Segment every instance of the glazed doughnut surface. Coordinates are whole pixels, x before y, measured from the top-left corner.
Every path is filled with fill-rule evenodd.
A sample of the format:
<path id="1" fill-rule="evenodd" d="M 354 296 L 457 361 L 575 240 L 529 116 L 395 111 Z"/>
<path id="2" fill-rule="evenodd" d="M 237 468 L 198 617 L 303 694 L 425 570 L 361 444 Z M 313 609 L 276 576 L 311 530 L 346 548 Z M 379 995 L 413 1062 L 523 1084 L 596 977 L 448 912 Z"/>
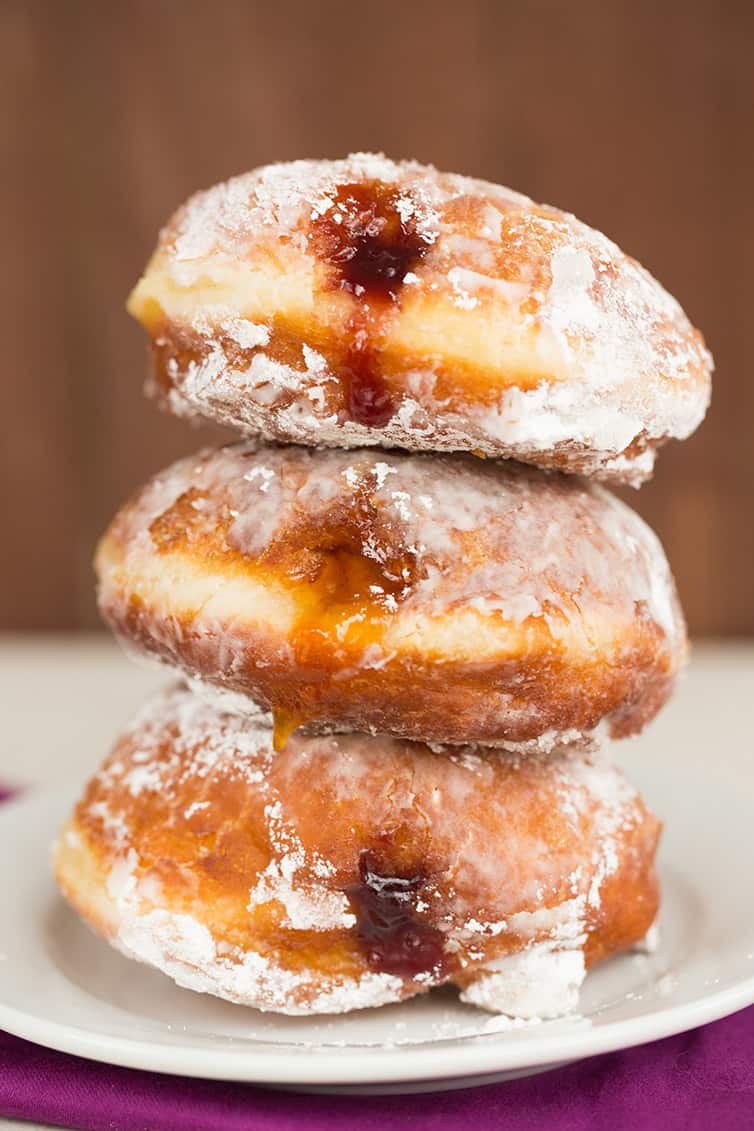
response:
<path id="1" fill-rule="evenodd" d="M 486 463 L 473 457 L 261 447 L 245 443 L 188 457 L 154 478 L 118 514 L 98 549 L 99 599 L 104 618 L 123 641 L 209 684 L 240 693 L 276 711 L 279 739 L 303 721 L 340 729 L 385 733 L 432 742 L 520 744 L 546 749 L 594 731 L 603 722 L 616 737 L 638 731 L 668 697 L 685 654 L 685 631 L 673 583 L 660 543 L 637 515 L 597 485 L 515 464 Z"/>
<path id="2" fill-rule="evenodd" d="M 370 154 L 357 154 L 341 161 L 301 161 L 261 168 L 194 196 L 168 223 L 128 307 L 150 333 L 154 362 L 153 390 L 177 413 L 206 415 L 254 434 L 289 442 L 346 447 L 376 444 L 419 450 L 465 450 L 639 484 L 651 472 L 657 446 L 669 437 L 684 438 L 697 427 L 708 405 L 711 356 L 679 306 L 645 270 L 605 237 L 567 214 L 496 185 Z"/>
<path id="3" fill-rule="evenodd" d="M 547 758 L 463 747 L 441 753 L 418 744 L 360 735 L 292 738 L 283 753 L 273 753 L 269 720 L 224 714 L 187 689 L 177 688 L 152 701 L 122 736 L 99 774 L 90 783 L 55 851 L 57 879 L 68 899 L 93 927 L 127 955 L 159 968 L 184 986 L 258 1008 L 296 1014 L 339 1012 L 401 1000 L 448 981 L 459 986 L 465 999 L 488 1009 L 523 1016 L 550 1016 L 572 1009 L 586 967 L 641 940 L 655 920 L 658 898 L 653 859 L 660 826 L 618 770 L 596 754 L 569 750 Z"/>

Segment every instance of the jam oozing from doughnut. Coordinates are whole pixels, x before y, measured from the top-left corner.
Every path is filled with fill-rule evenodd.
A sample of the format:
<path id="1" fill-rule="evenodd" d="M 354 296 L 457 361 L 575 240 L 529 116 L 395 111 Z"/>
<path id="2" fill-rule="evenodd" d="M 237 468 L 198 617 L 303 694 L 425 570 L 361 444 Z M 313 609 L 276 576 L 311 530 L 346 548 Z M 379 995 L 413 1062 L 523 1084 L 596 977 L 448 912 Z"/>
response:
<path id="1" fill-rule="evenodd" d="M 380 562 L 368 557 L 348 540 L 330 542 L 328 538 L 315 547 L 307 547 L 302 555 L 308 559 L 304 571 L 288 575 L 295 579 L 307 580 L 312 587 L 311 594 L 321 612 L 358 604 L 367 611 L 379 612 L 388 596 L 397 597 L 406 586 L 407 578 L 413 574 L 407 556 L 396 561 L 386 560 Z"/>
<path id="2" fill-rule="evenodd" d="M 368 480 L 365 480 L 364 494 L 346 509 L 337 507 L 317 518 L 316 525 L 299 523 L 292 525 L 272 541 L 259 560 L 262 566 L 274 568 L 295 591 L 303 618 L 322 630 L 333 617 L 336 622 L 359 611 L 366 617 L 382 616 L 386 611 L 394 611 L 418 580 L 416 554 L 380 515 L 379 510 L 370 500 Z"/>
<path id="3" fill-rule="evenodd" d="M 409 978 L 428 972 L 440 972 L 444 963 L 443 937 L 441 932 L 415 916 L 420 890 L 428 879 L 423 873 L 406 876 L 385 875 L 379 872 L 369 851 L 365 849 L 359 860 L 360 882 L 348 888 L 346 892 L 357 920 L 357 932 L 371 967 L 378 971 Z"/>
<path id="4" fill-rule="evenodd" d="M 295 657 L 296 679 L 290 680 L 284 696 L 266 701 L 273 712 L 273 744 L 276 751 L 283 750 L 291 734 L 306 722 L 315 721 L 322 713 L 322 702 L 349 655 L 359 662 L 369 648 L 380 642 L 386 618 L 396 613 L 423 573 L 418 565 L 416 554 L 382 516 L 370 493 L 374 478 L 366 471 L 349 507 L 338 505 L 311 520 L 288 524 L 261 553 L 254 553 L 244 539 L 233 537 L 233 508 L 227 500 L 207 509 L 208 494 L 194 486 L 187 489 L 149 523 L 149 535 L 159 554 L 203 553 L 206 539 L 215 537 L 221 527 L 224 536 L 211 552 L 217 561 L 224 559 L 230 569 L 265 579 L 272 577 L 292 594 L 295 621 L 290 633 L 290 647 Z M 323 650 L 339 658 L 336 665 L 323 662 Z M 190 650 L 193 637 L 187 632 L 183 641 Z M 374 662 L 390 662 L 378 652 Z"/>
<path id="5" fill-rule="evenodd" d="M 397 189 L 378 181 L 343 185 L 337 190 L 332 207 L 314 220 L 314 232 L 318 253 L 334 266 L 339 287 L 367 300 L 395 300 L 406 275 L 427 252 L 432 244 L 432 237 L 418 230 L 412 207 L 406 207 L 406 200 Z"/>
<path id="6" fill-rule="evenodd" d="M 374 428 L 382 428 L 391 420 L 397 410 L 397 405 L 381 374 L 375 351 L 352 345 L 348 350 L 346 356 L 346 364 L 342 367 L 341 372 L 346 382 L 346 410 L 348 418 L 355 423 Z"/>
<path id="7" fill-rule="evenodd" d="M 273 726 L 273 749 L 277 752 L 284 750 L 290 736 L 305 720 L 301 715 L 284 707 L 273 706 L 272 710 Z"/>
<path id="8" fill-rule="evenodd" d="M 301 682 L 292 692 L 291 703 L 275 705 L 273 715 L 275 750 L 283 750 L 291 733 L 305 722 L 316 720 L 320 712 L 320 693 L 326 688 L 333 673 L 322 670 L 322 640 L 330 638 L 335 653 L 348 646 L 361 654 L 379 639 L 384 618 L 396 610 L 417 579 L 416 559 L 403 550 L 391 548 L 367 514 L 325 520 L 317 531 L 292 530 L 290 536 L 269 551 L 271 561 L 294 589 L 299 607 L 291 641 Z M 375 557 L 365 554 L 365 545 L 370 546 Z"/>
<path id="9" fill-rule="evenodd" d="M 319 255 L 332 266 L 334 287 L 352 293 L 359 301 L 357 311 L 351 317 L 347 328 L 349 343 L 340 369 L 346 387 L 346 414 L 351 421 L 373 428 L 385 427 L 398 409 L 382 373 L 377 342 L 406 276 L 431 247 L 432 237 L 418 229 L 413 209 L 395 188 L 378 181 L 340 186 L 332 206 L 313 222 L 314 243 Z"/>

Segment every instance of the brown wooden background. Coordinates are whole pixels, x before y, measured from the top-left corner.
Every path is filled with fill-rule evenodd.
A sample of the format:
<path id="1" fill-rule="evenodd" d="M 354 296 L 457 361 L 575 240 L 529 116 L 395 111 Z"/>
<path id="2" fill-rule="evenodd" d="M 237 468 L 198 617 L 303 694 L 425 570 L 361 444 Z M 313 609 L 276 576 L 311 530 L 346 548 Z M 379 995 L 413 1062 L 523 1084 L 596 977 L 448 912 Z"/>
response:
<path id="1" fill-rule="evenodd" d="M 0 111 L 2 134 L 0 205 L 2 348 L 2 483 L 0 627 L 63 629 L 96 625 L 89 561 L 94 541 L 117 505 L 145 476 L 209 436 L 159 414 L 139 395 L 146 357 L 141 333 L 122 308 L 164 219 L 191 191 L 263 162 L 300 156 L 338 156 L 352 149 L 376 149 L 499 180 L 572 211 L 607 232 L 654 271 L 704 330 L 719 364 L 712 411 L 695 439 L 665 449 L 654 482 L 631 499 L 660 532 L 674 567 L 692 629 L 699 633 L 754 634 L 752 424 L 754 395 L 748 340 L 754 318 L 754 5 L 748 2 L 633 0 L 390 2 L 146 0 L 12 0 L 0 4 Z"/>

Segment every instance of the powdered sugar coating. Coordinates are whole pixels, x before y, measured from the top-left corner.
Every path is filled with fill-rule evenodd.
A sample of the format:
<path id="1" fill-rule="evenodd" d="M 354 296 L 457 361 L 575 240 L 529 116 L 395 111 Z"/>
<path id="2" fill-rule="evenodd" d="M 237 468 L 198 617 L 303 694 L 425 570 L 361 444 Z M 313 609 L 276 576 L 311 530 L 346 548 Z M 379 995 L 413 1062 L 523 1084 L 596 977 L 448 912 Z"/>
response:
<path id="1" fill-rule="evenodd" d="M 466 747 L 445 758 L 421 745 L 365 736 L 294 736 L 283 753 L 273 753 L 269 719 L 244 719 L 218 710 L 183 687 L 151 700 L 130 726 L 91 785 L 58 849 L 58 875 L 69 898 L 126 954 L 160 968 L 182 985 L 248 1005 L 290 1013 L 338 1012 L 403 999 L 441 982 L 456 982 L 477 1005 L 519 1016 L 547 1016 L 573 1005 L 573 989 L 589 962 L 641 939 L 655 914 L 656 900 L 652 863 L 658 826 L 621 774 L 598 753 L 571 749 L 547 760 Z M 350 900 L 365 851 L 385 875 L 418 876 L 406 913 L 436 932 L 442 944 L 442 961 L 408 976 L 374 966 L 361 937 L 360 903 Z M 101 892 L 79 880 L 82 852 L 101 877 Z M 155 778 L 134 797 L 129 776 L 141 766 L 150 766 Z M 117 836 L 100 814 L 103 804 L 119 824 Z"/>
<path id="2" fill-rule="evenodd" d="M 578 1003 L 579 991 L 586 973 L 582 949 L 558 949 L 548 942 L 533 945 L 518 954 L 508 955 L 488 965 L 484 973 L 466 987 L 461 996 L 462 1000 L 489 1010 L 525 1019 L 558 1017 L 574 1011 Z"/>
<path id="3" fill-rule="evenodd" d="M 196 992 L 212 994 L 234 1003 L 289 1015 L 334 1014 L 389 1004 L 404 997 L 400 980 L 391 975 L 367 971 L 358 978 L 320 979 L 316 997 L 311 1001 L 312 970 L 298 973 L 279 965 L 257 951 L 218 946 L 209 928 L 190 916 L 158 910 L 141 913 L 139 901 L 122 897 L 118 906 L 121 923 L 113 943 L 125 956 L 157 968 L 182 987 Z"/>
<path id="4" fill-rule="evenodd" d="M 637 484 L 650 474 L 659 442 L 689 435 L 703 418 L 709 399 L 711 357 L 676 301 L 636 262 L 605 237 L 572 217 L 500 186 L 370 154 L 356 154 L 340 161 L 302 161 L 263 167 L 192 197 L 164 229 L 154 258 L 132 297 L 131 308 L 153 334 L 163 396 L 176 413 L 207 415 L 248 432 L 309 445 L 405 447 L 414 450 L 470 450 Z M 344 304 L 331 299 L 313 234 L 319 219 L 338 212 L 338 191 L 347 184 L 392 186 L 402 215 L 426 242 L 428 253 L 407 273 L 388 320 L 365 330 L 396 402 L 394 413 L 378 428 L 350 417 L 343 395 L 342 343 L 352 332 Z M 228 326 L 248 315 L 257 329 L 245 346 Z M 280 329 L 290 314 L 294 328 Z"/>
<path id="5" fill-rule="evenodd" d="M 489 464 L 466 456 L 435 456 L 257 447 L 248 442 L 190 457 L 161 473 L 122 511 L 104 539 L 99 558 L 101 608 L 118 634 L 214 685 L 336 728 L 378 730 L 438 742 L 529 743 L 542 750 L 592 732 L 605 719 L 617 734 L 637 730 L 668 694 L 685 654 L 685 632 L 671 574 L 657 538 L 636 514 L 597 485 L 516 465 Z M 426 718 L 407 717 L 421 709 L 422 696 L 427 696 Z M 464 700 L 446 708 L 455 687 Z M 300 680 L 303 709 L 294 697 Z M 306 664 L 317 666 L 309 683 Z"/>

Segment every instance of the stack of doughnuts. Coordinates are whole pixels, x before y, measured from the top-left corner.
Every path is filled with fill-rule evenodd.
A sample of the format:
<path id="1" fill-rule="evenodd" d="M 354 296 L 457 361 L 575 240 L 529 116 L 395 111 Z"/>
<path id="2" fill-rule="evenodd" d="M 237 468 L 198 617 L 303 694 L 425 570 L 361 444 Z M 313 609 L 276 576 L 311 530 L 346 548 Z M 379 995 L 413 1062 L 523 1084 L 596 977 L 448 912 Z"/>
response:
<path id="1" fill-rule="evenodd" d="M 334 1013 L 395 1002 L 452 982 L 466 1002 L 519 1017 L 552 1017 L 574 1008 L 588 966 L 652 939 L 660 899 L 654 860 L 661 825 L 604 751 L 604 741 L 638 733 L 669 697 L 687 653 L 685 625 L 664 550 L 644 522 L 597 481 L 641 484 L 665 440 L 685 437 L 700 423 L 709 401 L 711 356 L 678 305 L 640 265 L 575 218 L 496 185 L 361 153 L 339 161 L 300 161 L 263 168 L 195 196 L 170 220 L 128 306 L 151 337 L 150 391 L 170 411 L 232 424 L 243 438 L 180 461 L 153 478 L 119 511 L 96 551 L 100 609 L 127 648 L 167 666 L 180 680 L 143 708 L 89 784 L 55 848 L 56 877 L 69 902 L 122 953 L 159 968 L 183 986 L 257 1008 L 292 1014 Z"/>

